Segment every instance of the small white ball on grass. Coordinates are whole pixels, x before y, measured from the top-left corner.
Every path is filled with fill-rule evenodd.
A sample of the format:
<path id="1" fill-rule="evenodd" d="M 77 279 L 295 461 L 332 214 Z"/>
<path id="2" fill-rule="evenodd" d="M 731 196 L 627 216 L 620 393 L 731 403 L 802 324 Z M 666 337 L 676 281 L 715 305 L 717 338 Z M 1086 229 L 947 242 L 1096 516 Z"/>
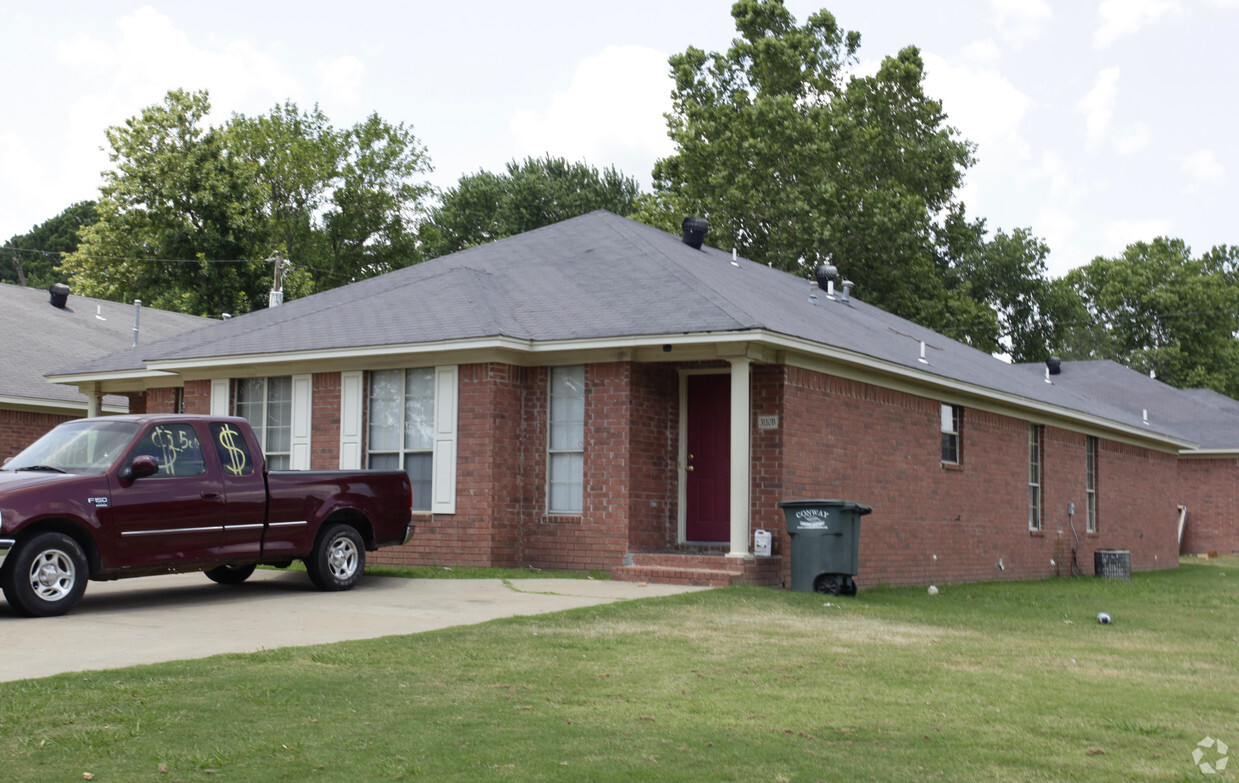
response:
<path id="1" fill-rule="evenodd" d="M 1112 620 L 1111 616 L 1105 612 L 1100 612 L 1097 616 L 1097 621 L 1101 624 L 1111 624 Z"/>
<path id="2" fill-rule="evenodd" d="M 929 595 L 937 595 L 939 591 L 937 587 L 933 585 L 930 585 L 927 591 Z"/>

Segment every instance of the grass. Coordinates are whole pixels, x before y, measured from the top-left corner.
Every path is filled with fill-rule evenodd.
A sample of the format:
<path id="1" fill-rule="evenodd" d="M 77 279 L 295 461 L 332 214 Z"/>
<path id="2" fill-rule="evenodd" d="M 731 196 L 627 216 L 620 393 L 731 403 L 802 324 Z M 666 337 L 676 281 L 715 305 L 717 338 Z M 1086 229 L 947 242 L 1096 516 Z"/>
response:
<path id="1" fill-rule="evenodd" d="M 1205 777 L 1191 761 L 1197 742 L 1209 735 L 1239 749 L 1239 560 L 1187 561 L 1177 570 L 1134 574 L 1130 582 L 1087 579 L 947 586 L 932 598 L 921 588 L 877 588 L 850 599 L 742 587 L 658 598 L 420 634 L 0 684 L 0 778 L 13 781 L 55 780 L 138 781 L 400 780 L 521 781 L 698 780 L 741 781 L 891 780 L 1104 781 L 1225 780 L 1239 769 Z M 1101 627 L 1093 618 L 1104 609 L 1115 624 Z"/>

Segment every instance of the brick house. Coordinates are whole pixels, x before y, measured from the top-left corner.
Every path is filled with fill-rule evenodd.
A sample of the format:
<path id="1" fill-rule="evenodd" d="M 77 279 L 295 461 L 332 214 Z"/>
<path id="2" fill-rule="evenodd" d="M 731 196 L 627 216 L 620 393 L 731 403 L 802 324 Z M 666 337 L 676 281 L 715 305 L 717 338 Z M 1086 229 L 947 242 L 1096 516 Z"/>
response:
<path id="1" fill-rule="evenodd" d="M 136 328 L 142 341 L 159 339 L 210 324 L 208 319 L 149 308 L 141 310 L 139 319 L 135 307 L 97 299 L 70 295 L 67 285 L 48 291 L 0 283 L 0 320 L 5 338 L 0 355 L 5 370 L 0 375 L 0 461 L 12 456 L 60 422 L 87 415 L 92 401 L 72 387 L 50 383 L 43 376 L 61 367 L 82 362 L 132 347 Z M 110 395 L 94 401 L 96 410 L 108 413 L 126 413 L 129 400 L 126 396 Z"/>
<path id="2" fill-rule="evenodd" d="M 787 584 L 791 572 L 780 499 L 843 498 L 874 507 L 862 524 L 859 584 L 916 583 L 1040 577 L 1071 571 L 1072 549 L 1088 574 L 1094 549 L 1129 549 L 1133 569 L 1174 567 L 1179 553 L 1177 506 L 1191 507 L 1191 530 L 1216 549 L 1238 549 L 1230 501 L 1239 453 L 1212 452 L 1185 427 L 1075 382 L 1091 363 L 1071 364 L 1061 376 L 1014 366 L 861 302 L 843 285 L 821 289 L 808 281 L 606 212 L 597 212 L 245 316 L 64 371 L 54 378 L 90 394 L 127 394 L 151 411 L 240 413 L 254 422 L 273 466 L 295 468 L 404 467 L 414 479 L 417 534 L 409 545 L 377 554 L 374 562 L 609 570 L 618 578 Z M 1239 433 L 1239 411 L 1215 404 L 1216 430 Z M 753 532 L 773 533 L 773 556 L 753 556 Z M 1200 395 L 1168 390 L 1166 400 Z"/>

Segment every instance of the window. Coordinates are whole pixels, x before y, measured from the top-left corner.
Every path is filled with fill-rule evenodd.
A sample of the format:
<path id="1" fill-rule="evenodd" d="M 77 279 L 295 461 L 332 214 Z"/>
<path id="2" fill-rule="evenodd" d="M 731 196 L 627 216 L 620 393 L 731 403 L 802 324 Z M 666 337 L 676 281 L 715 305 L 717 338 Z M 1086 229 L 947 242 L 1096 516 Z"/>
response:
<path id="1" fill-rule="evenodd" d="M 943 463 L 956 464 L 961 464 L 961 444 L 960 437 L 963 414 L 962 407 L 944 404 L 941 407 L 941 459 Z"/>
<path id="2" fill-rule="evenodd" d="M 577 366 L 552 368 L 550 382 L 550 409 L 548 454 L 549 458 L 548 479 L 548 512 L 553 513 L 581 513 L 583 509 L 584 419 L 585 398 L 584 389 L 584 366 Z"/>
<path id="3" fill-rule="evenodd" d="M 1043 426 L 1034 424 L 1029 427 L 1029 530 L 1038 531 L 1042 529 L 1042 492 L 1043 470 Z"/>
<path id="4" fill-rule="evenodd" d="M 374 469 L 403 470 L 408 473 L 413 487 L 413 510 L 430 511 L 432 507 L 435 433 L 435 368 L 375 371 L 370 374 L 368 443 L 367 448 L 367 467 Z"/>
<path id="5" fill-rule="evenodd" d="M 1097 533 L 1097 473 L 1098 441 L 1097 437 L 1086 436 L 1086 531 L 1092 533 Z"/>
<path id="6" fill-rule="evenodd" d="M 159 467 L 155 477 L 203 476 L 207 471 L 200 443 L 193 426 L 189 424 L 159 424 L 146 433 L 135 448 L 133 456 L 150 456 L 155 458 Z"/>
<path id="7" fill-rule="evenodd" d="M 209 427 L 225 476 L 238 477 L 253 474 L 254 466 L 244 436 L 231 423 L 211 423 Z"/>
<path id="8" fill-rule="evenodd" d="M 292 427 L 292 376 L 282 377 L 242 379 L 237 383 L 236 415 L 243 417 L 249 421 L 256 434 L 271 470 L 287 470 L 291 467 Z"/>

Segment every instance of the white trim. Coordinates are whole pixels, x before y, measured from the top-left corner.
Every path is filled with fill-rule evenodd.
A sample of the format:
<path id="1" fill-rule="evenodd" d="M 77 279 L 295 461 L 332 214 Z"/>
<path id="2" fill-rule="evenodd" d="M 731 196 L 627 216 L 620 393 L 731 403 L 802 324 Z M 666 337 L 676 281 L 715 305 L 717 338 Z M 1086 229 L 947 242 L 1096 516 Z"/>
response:
<path id="1" fill-rule="evenodd" d="M 24 412 L 57 415 L 72 415 L 85 416 L 88 409 L 88 400 L 84 395 L 82 401 L 75 402 L 19 397 L 0 395 L 0 409 Z M 123 414 L 128 412 L 128 407 L 106 404 L 102 408 L 103 412 L 111 414 Z"/>
<path id="2" fill-rule="evenodd" d="M 435 367 L 435 410 L 432 479 L 432 500 L 431 511 L 435 514 L 454 514 L 456 510 L 456 483 L 458 404 L 458 365 Z"/>
<path id="3" fill-rule="evenodd" d="M 954 399 L 965 394 L 962 406 L 994 411 L 994 405 L 977 405 L 982 399 L 1016 411 L 1050 417 L 1109 433 L 1120 433 L 1133 442 L 1192 450 L 1199 444 L 1132 425 L 959 380 L 848 350 L 762 329 L 751 329 L 743 331 L 613 337 L 609 338 L 536 341 L 504 337 L 469 338 L 428 343 L 406 343 L 390 345 L 198 358 L 148 360 L 145 374 L 228 368 L 266 368 L 264 375 L 274 371 L 273 366 L 301 362 L 325 364 L 338 363 L 353 366 L 387 356 L 408 366 L 417 366 L 414 357 L 451 352 L 505 351 L 502 361 L 519 366 L 547 365 L 549 354 L 574 352 L 655 349 L 653 356 L 676 362 L 684 358 L 682 352 L 661 353 L 662 345 L 681 347 L 717 347 L 720 358 L 727 348 L 750 343 L 749 347 L 791 352 L 776 362 L 825 372 L 931 398 Z M 57 383 L 101 382 L 131 378 L 144 371 L 120 371 L 47 377 Z M 590 363 L 594 360 L 579 356 L 553 357 L 569 364 Z M 831 363 L 827 370 L 819 368 L 822 361 Z"/>
<path id="4" fill-rule="evenodd" d="M 290 458 L 290 470 L 309 470 L 311 466 L 312 402 L 312 374 L 300 374 L 291 376 L 292 395 L 291 408 Z"/>
<path id="5" fill-rule="evenodd" d="M 364 420 L 363 416 L 365 392 L 364 375 L 362 371 L 342 372 L 340 377 L 341 389 L 339 470 L 360 470 L 363 465 L 362 440 Z"/>
<path id="6" fill-rule="evenodd" d="M 231 386 L 229 378 L 217 378 L 211 380 L 210 413 L 214 416 L 227 416 L 233 413 L 230 409 L 230 392 Z"/>

